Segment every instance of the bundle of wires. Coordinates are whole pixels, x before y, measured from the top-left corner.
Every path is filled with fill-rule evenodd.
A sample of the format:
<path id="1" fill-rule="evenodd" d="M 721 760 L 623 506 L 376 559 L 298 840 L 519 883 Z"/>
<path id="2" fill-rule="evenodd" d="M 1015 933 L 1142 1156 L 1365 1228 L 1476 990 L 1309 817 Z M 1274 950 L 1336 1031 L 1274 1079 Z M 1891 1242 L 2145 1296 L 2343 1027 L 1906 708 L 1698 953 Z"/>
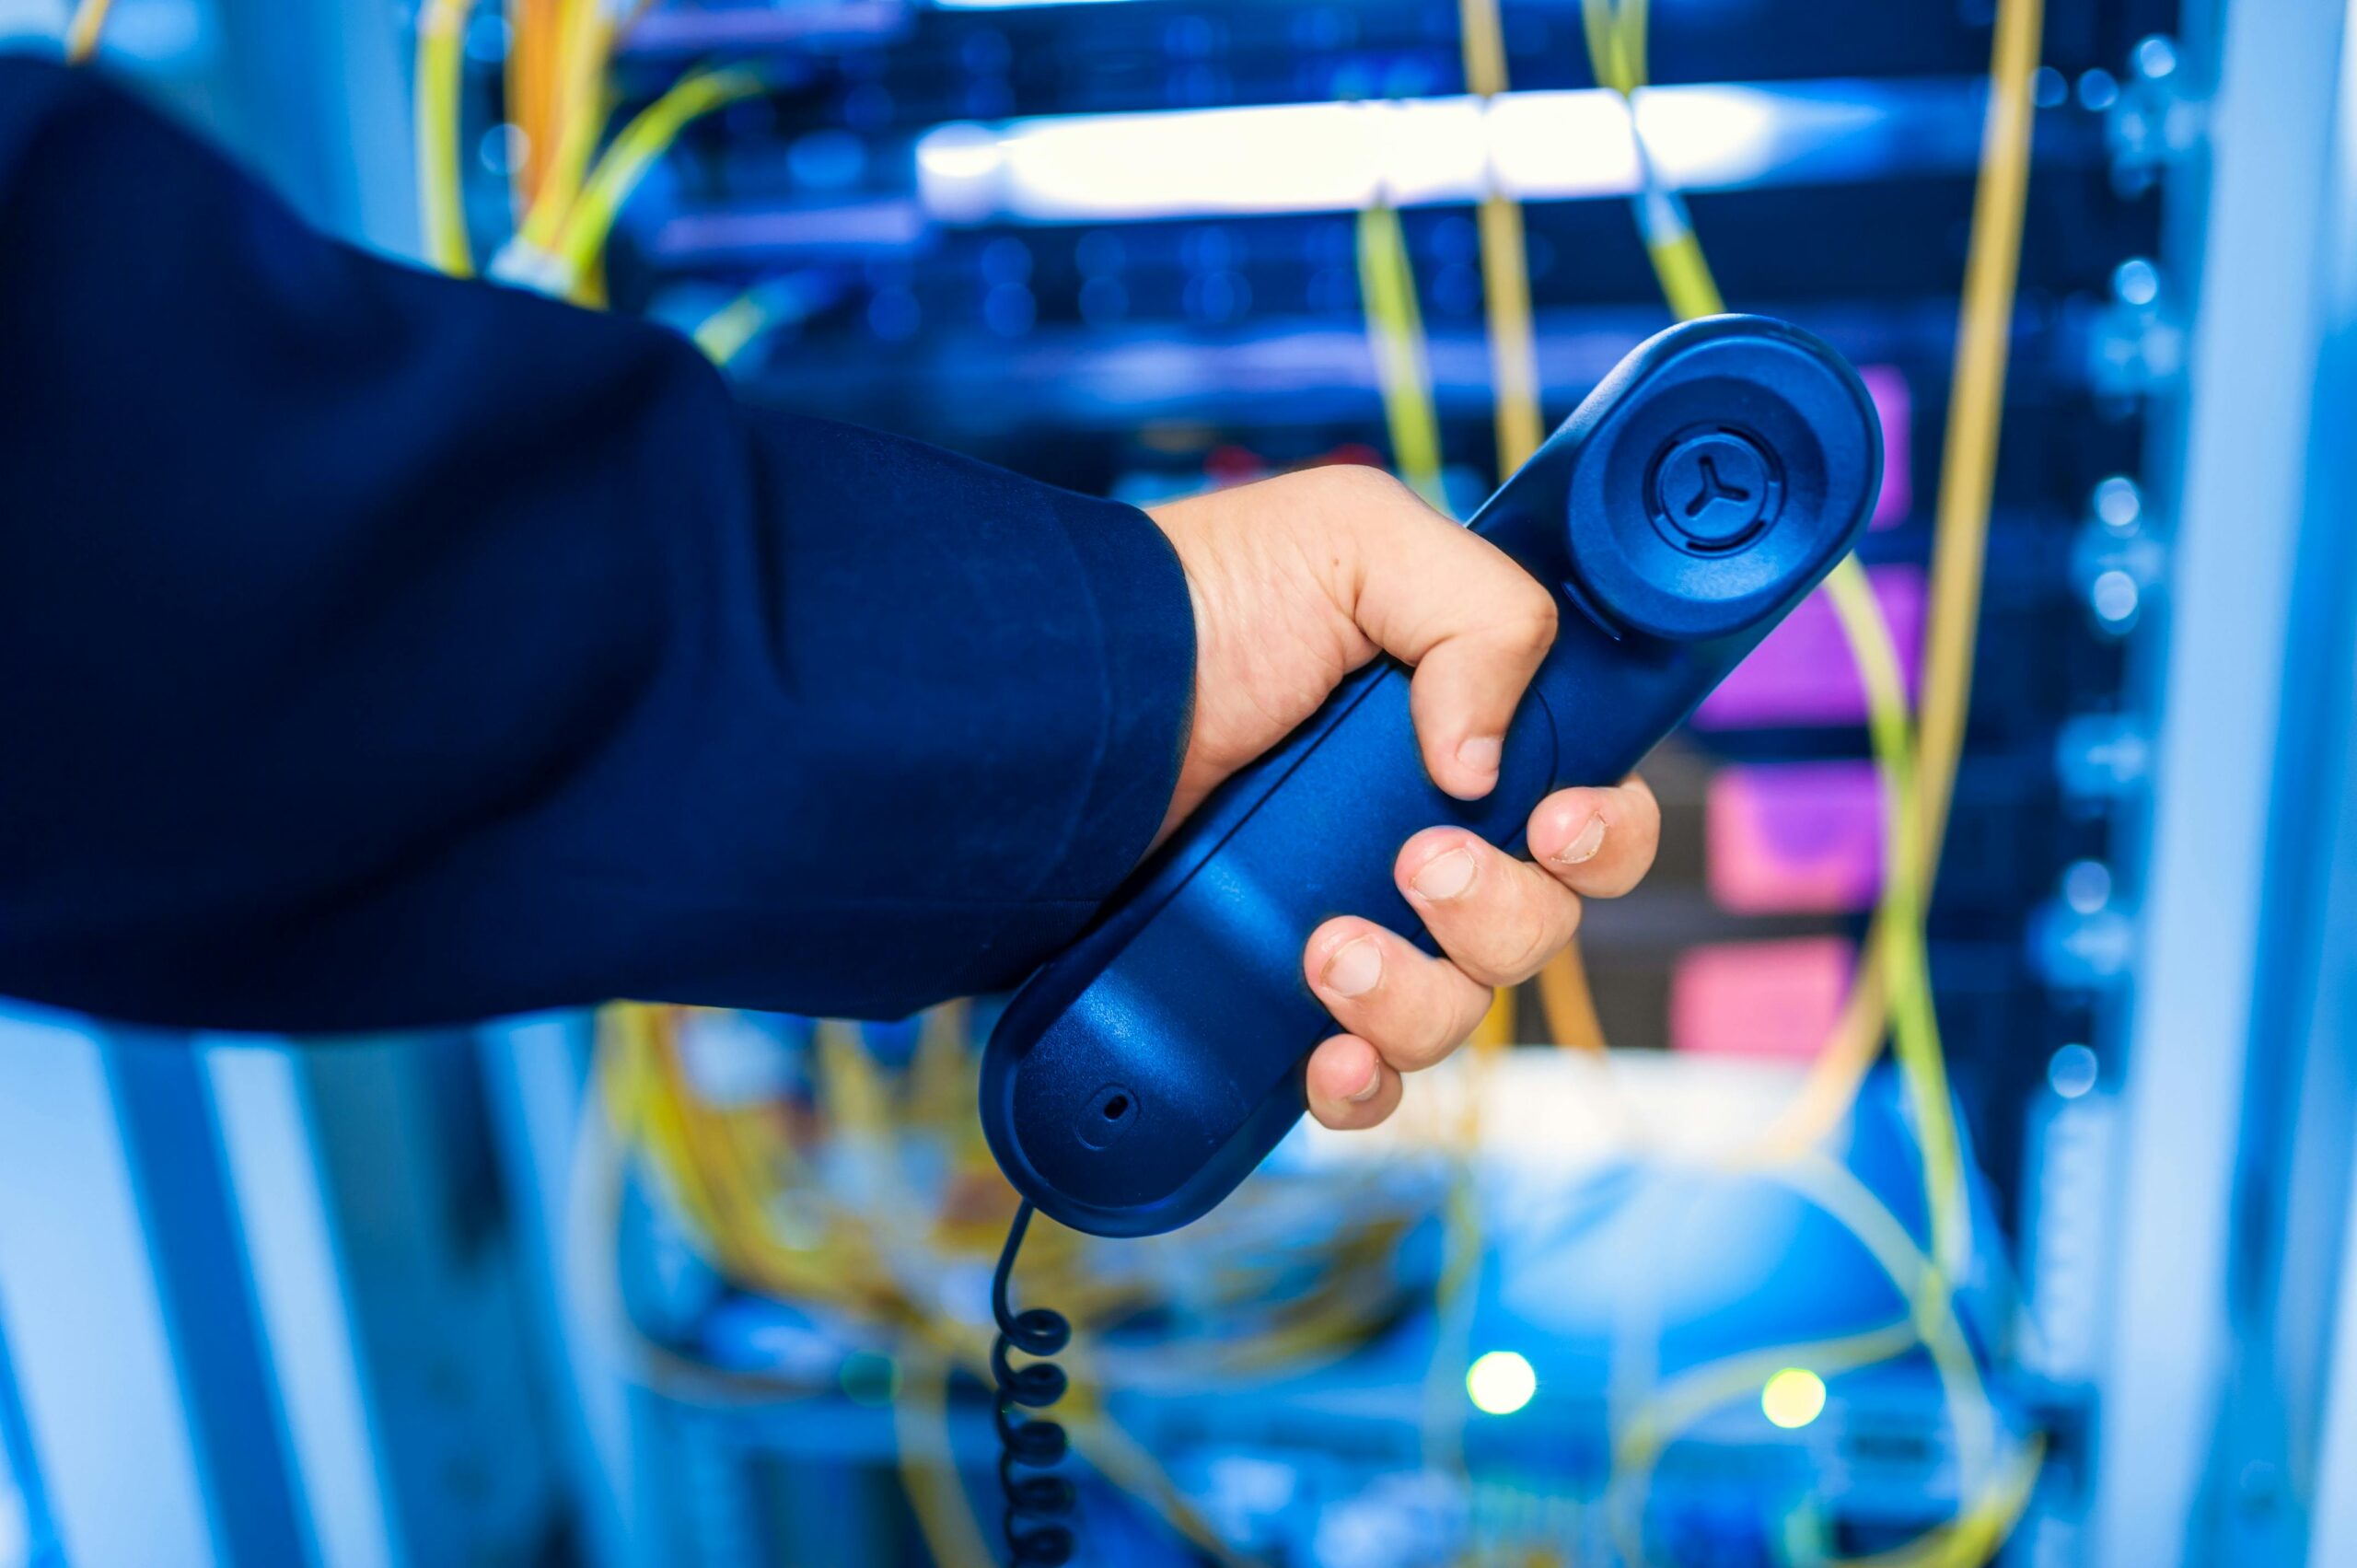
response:
<path id="1" fill-rule="evenodd" d="M 1982 1563 L 1995 1552 L 2026 1503 L 2042 1456 L 2036 1439 L 1997 1458 L 1992 1408 L 1953 1305 L 1952 1284 L 1972 1252 L 1958 1134 L 1933 1004 L 1923 926 L 1962 739 L 2026 183 L 2031 95 L 2042 16 L 2041 0 L 2001 0 L 1936 524 L 1934 597 L 1921 721 L 1911 726 L 1896 650 L 1874 595 L 1854 558 L 1841 563 L 1825 585 L 1867 692 L 1870 735 L 1886 807 L 1885 883 L 1856 994 L 1800 1102 L 1765 1145 L 1777 1158 L 1764 1169 L 1856 1237 L 1910 1306 L 1906 1320 L 1835 1341 L 1780 1347 L 1693 1369 L 1643 1400 L 1618 1425 L 1613 1459 L 1627 1503 L 1614 1516 L 1619 1548 L 1631 1563 L 1645 1562 L 1642 1482 L 1666 1444 L 1712 1409 L 1756 1391 L 1774 1370 L 1798 1365 L 1829 1376 L 1892 1359 L 1921 1345 L 1931 1353 L 1956 1434 L 1963 1504 L 1956 1519 L 1901 1547 L 1860 1561 L 1902 1568 Z M 1641 180 L 1635 216 L 1666 301 L 1682 319 L 1724 308 L 1682 198 L 1661 185 L 1636 129 L 1635 97 L 1646 82 L 1646 0 L 1582 0 L 1585 37 L 1596 78 L 1628 103 Z M 1813 1146 L 1849 1110 L 1879 1045 L 1887 1017 L 1922 1148 L 1931 1247 L 1927 1257 L 1884 1204 Z"/>
<path id="2" fill-rule="evenodd" d="M 1870 735 L 1885 801 L 1887 875 L 1859 983 L 1800 1098 L 1741 1159 L 1831 1216 L 1863 1245 L 1910 1306 L 1901 1321 L 1813 1346 L 1782 1346 L 1695 1368 L 1633 1406 L 1615 1433 L 1614 1525 L 1619 1550 L 1633 1564 L 1646 1562 L 1643 1523 L 1644 1483 L 1664 1447 L 1713 1408 L 1758 1391 L 1771 1373 L 1798 1364 L 1829 1376 L 1927 1350 L 1952 1417 L 1967 1501 L 1952 1522 L 1872 1562 L 1899 1565 L 1979 1563 L 1993 1554 L 2025 1504 L 2040 1460 L 2035 1440 L 1997 1459 L 1992 1407 L 1954 1307 L 1951 1284 L 1973 1252 L 1960 1145 L 1933 1007 L 1922 932 L 1963 734 L 2026 177 L 2031 83 L 2041 21 L 2039 0 L 2002 0 L 1937 517 L 1933 599 L 1921 725 L 1912 724 L 1888 629 L 1861 568 L 1844 561 L 1825 586 L 1869 694 Z M 1636 126 L 1635 98 L 1647 83 L 1646 0 L 1583 0 L 1584 29 L 1596 77 L 1628 103 L 1641 182 L 1631 205 L 1665 299 L 1681 319 L 1724 309 L 1683 197 L 1661 182 Z M 1438 470 L 1438 441 L 1407 257 L 1395 212 L 1377 202 L 1359 220 L 1362 282 L 1396 461 L 1409 482 L 1429 492 Z M 1815 1147 L 1849 1113 L 1888 1028 L 1921 1144 L 1931 1242 L 1928 1256 L 1879 1199 Z M 1538 442 L 1535 355 L 1518 210 L 1494 190 L 1480 203 L 1480 226 L 1502 472 L 1518 464 Z M 1505 68 L 1496 0 L 1461 0 L 1468 86 L 1485 99 L 1505 89 Z M 1448 1355 L 1448 1328 L 1478 1260 L 1478 1217 L 1462 1183 L 1449 1211 L 1453 1239 L 1440 1299 L 1443 1330 L 1434 1385 Z M 1542 979 L 1541 997 L 1557 1040 L 1600 1039 L 1575 962 Z M 1476 1046 L 1497 1044 L 1495 1010 Z"/>
<path id="3" fill-rule="evenodd" d="M 916 1462 L 942 1472 L 911 1479 L 910 1494 L 938 1561 L 963 1562 L 957 1542 L 981 1539 L 963 1485 L 938 1460 L 948 1453 L 946 1381 L 952 1370 L 987 1378 L 989 1330 L 961 1309 L 963 1284 L 993 1256 L 1015 1201 L 991 1162 L 974 1118 L 975 1064 L 962 1024 L 952 1015 L 932 1020 L 904 1076 L 887 1074 L 841 1025 L 819 1027 L 811 1100 L 801 1106 L 768 1095 L 737 1105 L 714 1104 L 697 1086 L 689 1063 L 694 1032 L 721 1016 L 688 1009 L 627 1005 L 610 1011 L 600 1055 L 604 1109 L 617 1139 L 634 1151 L 691 1244 L 722 1278 L 807 1312 L 848 1342 L 892 1345 L 897 1361 L 922 1369 L 924 1412 L 905 1411 Z M 1261 1181 L 1184 1235 L 1103 1246 L 1044 1221 L 1025 1262 L 1026 1295 L 1055 1301 L 1077 1329 L 1073 1390 L 1059 1411 L 1082 1455 L 1110 1481 L 1140 1499 L 1181 1536 L 1225 1563 L 1241 1562 L 1107 1409 L 1112 1389 L 1178 1395 L 1245 1376 L 1303 1374 L 1354 1353 L 1398 1318 L 1405 1303 L 1394 1259 L 1403 1237 L 1429 1213 L 1423 1198 L 1369 1171 L 1349 1191 Z"/>
<path id="4" fill-rule="evenodd" d="M 621 206 L 692 121 L 763 90 L 759 75 L 737 68 L 698 69 L 686 75 L 607 141 L 611 107 L 610 68 L 615 47 L 649 0 L 510 0 L 506 95 L 516 147 L 511 188 L 516 230 L 492 264 L 494 274 L 582 304 L 603 303 L 602 257 Z M 465 215 L 461 145 L 464 37 L 474 0 L 426 0 L 417 26 L 416 134 L 424 250 L 435 267 L 466 276 L 475 266 Z"/>

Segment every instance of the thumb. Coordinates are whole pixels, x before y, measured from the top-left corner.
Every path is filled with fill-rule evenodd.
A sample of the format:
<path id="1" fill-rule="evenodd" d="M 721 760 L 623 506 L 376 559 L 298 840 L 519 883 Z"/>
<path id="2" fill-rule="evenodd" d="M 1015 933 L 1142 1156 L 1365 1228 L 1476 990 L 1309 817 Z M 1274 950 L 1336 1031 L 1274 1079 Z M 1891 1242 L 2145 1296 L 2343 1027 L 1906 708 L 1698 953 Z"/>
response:
<path id="1" fill-rule="evenodd" d="M 1376 473 L 1364 500 L 1334 520 L 1343 539 L 1332 556 L 1344 569 L 1340 589 L 1350 616 L 1373 644 L 1414 668 L 1410 705 L 1425 766 L 1435 785 L 1459 799 L 1480 798 L 1496 784 L 1504 735 L 1515 707 L 1555 637 L 1558 615 L 1552 596 L 1501 550 L 1429 508 L 1403 485 Z"/>

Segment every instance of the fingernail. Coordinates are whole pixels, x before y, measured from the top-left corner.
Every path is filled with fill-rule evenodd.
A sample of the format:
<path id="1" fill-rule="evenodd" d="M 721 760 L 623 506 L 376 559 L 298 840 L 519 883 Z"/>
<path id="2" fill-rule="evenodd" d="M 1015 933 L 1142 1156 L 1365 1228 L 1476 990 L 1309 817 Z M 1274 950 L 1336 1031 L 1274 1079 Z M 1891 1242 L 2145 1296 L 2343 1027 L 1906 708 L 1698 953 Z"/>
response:
<path id="1" fill-rule="evenodd" d="M 1414 891 L 1430 901 L 1446 901 L 1460 896 L 1472 883 L 1478 868 L 1473 857 L 1466 849 L 1458 848 L 1436 856 L 1417 874 L 1412 882 Z"/>
<path id="2" fill-rule="evenodd" d="M 1503 746 L 1501 737 L 1486 736 L 1468 738 L 1457 748 L 1457 758 L 1462 765 L 1480 774 L 1494 774 L 1501 765 Z"/>
<path id="3" fill-rule="evenodd" d="M 1589 861 L 1599 852 L 1607 831 L 1607 824 L 1601 815 L 1590 817 L 1585 827 L 1554 858 L 1559 865 L 1578 865 Z"/>
<path id="4" fill-rule="evenodd" d="M 1322 982 L 1325 988 L 1342 997 L 1354 998 L 1372 991 L 1380 981 L 1383 968 L 1381 953 L 1374 939 L 1363 937 L 1348 943 L 1334 954 L 1323 970 Z"/>
<path id="5" fill-rule="evenodd" d="M 1349 1101 L 1355 1103 L 1364 1103 L 1376 1098 L 1380 1092 L 1383 1086 L 1383 1080 L 1380 1065 L 1371 1066 L 1366 1083 L 1361 1089 L 1346 1097 Z"/>

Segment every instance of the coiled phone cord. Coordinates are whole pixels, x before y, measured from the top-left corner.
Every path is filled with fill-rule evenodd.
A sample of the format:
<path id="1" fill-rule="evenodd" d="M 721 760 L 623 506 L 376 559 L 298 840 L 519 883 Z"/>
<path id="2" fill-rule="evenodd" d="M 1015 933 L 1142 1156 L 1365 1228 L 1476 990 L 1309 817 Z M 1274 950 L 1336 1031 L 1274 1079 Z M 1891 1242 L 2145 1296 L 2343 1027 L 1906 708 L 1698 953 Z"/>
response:
<path id="1" fill-rule="evenodd" d="M 993 1281 L 993 1311 L 999 1330 L 990 1357 L 996 1390 L 995 1423 L 1001 1446 L 998 1473 L 1004 1502 L 1004 1529 L 1011 1568 L 1058 1568 L 1071 1560 L 1074 1548 L 1074 1531 L 1062 1520 L 1074 1507 L 1076 1490 L 1067 1478 L 1041 1475 L 1017 1476 L 1016 1466 L 1043 1470 L 1061 1462 L 1069 1447 L 1065 1429 L 1057 1422 L 1018 1415 L 1054 1404 L 1067 1390 L 1064 1370 L 1043 1359 L 1016 1368 L 1009 1360 L 1011 1350 L 1039 1359 L 1059 1354 L 1070 1342 L 1070 1323 L 1062 1314 L 1038 1307 L 1016 1315 L 1009 1303 L 1012 1270 L 1033 1213 L 1031 1202 L 1021 1203 L 1011 1225 Z"/>

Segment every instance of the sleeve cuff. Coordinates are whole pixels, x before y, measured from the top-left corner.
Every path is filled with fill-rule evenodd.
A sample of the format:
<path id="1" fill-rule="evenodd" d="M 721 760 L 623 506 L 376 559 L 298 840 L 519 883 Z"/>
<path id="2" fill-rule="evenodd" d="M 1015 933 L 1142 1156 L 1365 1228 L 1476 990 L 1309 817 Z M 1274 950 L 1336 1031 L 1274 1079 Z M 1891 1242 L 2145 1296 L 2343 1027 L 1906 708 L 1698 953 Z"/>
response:
<path id="1" fill-rule="evenodd" d="M 1192 604 L 1181 563 L 1162 529 L 1135 507 L 1054 491 L 1052 505 L 1089 592 L 1102 654 L 1104 738 L 1078 822 L 1045 887 L 1094 900 L 1104 898 L 1144 856 L 1170 807 L 1191 726 L 1196 655 Z"/>

